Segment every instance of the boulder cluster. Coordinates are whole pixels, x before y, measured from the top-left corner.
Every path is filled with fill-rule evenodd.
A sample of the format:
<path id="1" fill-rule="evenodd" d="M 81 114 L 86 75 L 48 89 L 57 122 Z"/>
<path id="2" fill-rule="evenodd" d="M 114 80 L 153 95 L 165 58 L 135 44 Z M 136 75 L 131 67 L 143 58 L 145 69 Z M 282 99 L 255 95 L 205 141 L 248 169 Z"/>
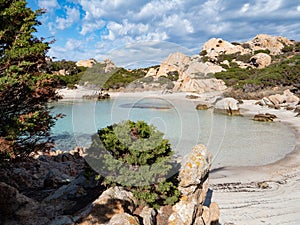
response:
<path id="1" fill-rule="evenodd" d="M 300 100 L 298 96 L 297 96 L 288 89 L 281 94 L 276 94 L 268 96 L 263 98 L 259 101 L 256 103 L 262 106 L 267 106 L 271 108 L 279 109 L 281 108 L 285 108 L 289 110 L 296 110 L 299 106 Z"/>
<path id="2" fill-rule="evenodd" d="M 145 225 L 162 224 L 201 224 L 205 225 L 212 224 L 218 224 L 220 213 L 217 203 L 204 204 L 207 197 L 208 187 L 208 175 L 211 164 L 209 153 L 203 145 L 196 145 L 182 162 L 179 172 L 179 189 L 182 194 L 180 200 L 173 206 L 162 206 L 159 210 L 145 206 L 139 206 L 137 201 L 131 192 L 120 186 L 111 187 L 107 189 L 103 184 L 103 180 L 94 178 L 98 176 L 86 163 L 83 157 L 85 153 L 84 149 L 77 148 L 71 152 L 65 153 L 58 151 L 47 154 L 41 153 L 33 154 L 28 161 L 17 163 L 10 167 L 6 166 L 0 170 L 0 220 L 0 224 L 42 225 L 51 224 L 56 225 L 81 224 L 79 225 L 102 224 L 114 225 L 119 224 Z"/>
<path id="3" fill-rule="evenodd" d="M 268 66 L 272 63 L 272 56 L 281 54 L 285 46 L 291 46 L 295 43 L 282 36 L 272 36 L 264 34 L 259 34 L 251 40 L 243 43 L 231 43 L 220 38 L 213 38 L 207 41 L 203 46 L 200 54 L 198 55 L 188 56 L 178 52 L 170 54 L 161 64 L 159 67 L 149 69 L 146 77 L 150 77 L 157 81 L 161 77 L 165 77 L 172 80 L 174 84 L 172 88 L 173 91 L 180 91 L 201 93 L 205 92 L 222 91 L 226 89 L 225 83 L 221 80 L 214 78 L 214 74 L 225 70 L 233 63 L 242 68 L 264 68 Z M 229 62 L 226 58 L 226 56 L 232 56 L 233 60 Z M 176 73 L 178 77 L 174 81 L 172 75 Z"/>

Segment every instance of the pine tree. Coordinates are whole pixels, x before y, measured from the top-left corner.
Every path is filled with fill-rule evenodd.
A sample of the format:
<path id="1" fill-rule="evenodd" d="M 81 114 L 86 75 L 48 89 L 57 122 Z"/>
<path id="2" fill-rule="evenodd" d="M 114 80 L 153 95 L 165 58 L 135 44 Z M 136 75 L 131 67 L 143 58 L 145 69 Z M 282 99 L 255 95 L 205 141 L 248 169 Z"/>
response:
<path id="1" fill-rule="evenodd" d="M 46 59 L 46 55 L 50 43 L 38 38 L 34 35 L 37 26 L 42 25 L 36 18 L 44 13 L 43 9 L 34 11 L 28 8 L 25 0 L 1 0 L 0 5 L 0 99 L 0 152 L 2 159 L 5 156 L 10 158 L 23 157 L 27 156 L 32 150 L 50 148 L 51 144 L 49 137 L 50 128 L 55 124 L 55 118 L 50 115 L 48 105 L 49 100 L 57 100 L 57 96 L 54 88 L 55 82 L 52 76 L 45 73 Z"/>

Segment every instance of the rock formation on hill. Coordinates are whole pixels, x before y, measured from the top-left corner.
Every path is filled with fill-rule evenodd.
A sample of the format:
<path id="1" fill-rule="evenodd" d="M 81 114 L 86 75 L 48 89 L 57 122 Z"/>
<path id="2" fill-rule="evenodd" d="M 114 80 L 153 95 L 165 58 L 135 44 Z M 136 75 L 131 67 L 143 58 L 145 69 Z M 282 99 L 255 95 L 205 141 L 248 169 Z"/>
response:
<path id="1" fill-rule="evenodd" d="M 205 52 L 208 57 L 212 58 L 217 57 L 221 54 L 233 54 L 237 53 L 242 54 L 252 53 L 252 55 L 255 51 L 262 50 L 269 50 L 271 55 L 276 55 L 280 54 L 282 49 L 286 46 L 293 45 L 294 43 L 285 37 L 277 36 L 273 36 L 265 34 L 260 34 L 252 39 L 243 43 L 235 43 L 233 44 L 220 38 L 213 38 L 209 40 L 203 45 L 202 49 L 202 53 Z"/>
<path id="2" fill-rule="evenodd" d="M 281 54 L 283 49 L 287 46 L 291 46 L 295 43 L 282 36 L 272 36 L 264 34 L 259 34 L 253 39 L 243 43 L 230 43 L 220 38 L 213 38 L 209 40 L 203 45 L 201 53 L 190 57 L 178 52 L 170 54 L 161 64 L 159 68 L 153 68 L 149 69 L 146 77 L 152 77 L 155 81 L 161 77 L 165 77 L 171 80 L 174 84 L 173 91 L 183 91 L 201 93 L 215 91 L 222 91 L 226 89 L 224 82 L 213 77 L 215 73 L 223 71 L 227 68 L 236 65 L 242 68 L 256 68 L 260 69 L 269 66 L 272 62 L 272 55 L 276 55 Z M 177 74 L 178 76 L 175 80 L 173 74 Z"/>
<path id="3" fill-rule="evenodd" d="M 159 69 L 153 69 L 148 71 L 146 77 L 152 77 L 157 80 L 160 77 L 170 77 L 171 73 L 178 72 L 178 79 L 174 83 L 173 91 L 180 91 L 197 92 L 199 93 L 213 91 L 221 91 L 226 89 L 224 82 L 210 77 L 210 75 L 224 70 L 222 67 L 209 62 L 202 62 L 200 56 L 195 56 L 191 57 L 187 56 L 182 53 L 177 52 L 169 55 L 160 65 Z"/>
<path id="4" fill-rule="evenodd" d="M 212 59 L 215 58 L 215 59 L 221 54 L 232 54 L 236 53 L 243 54 L 250 53 L 250 51 L 252 50 L 243 48 L 241 45 L 234 45 L 229 42 L 224 40 L 220 38 L 212 38 L 209 40 L 203 45 L 202 50 L 202 54 L 204 54 Z"/>
<path id="5" fill-rule="evenodd" d="M 271 55 L 277 55 L 281 53 L 282 49 L 286 46 L 293 45 L 294 43 L 285 37 L 279 36 L 273 36 L 265 34 L 259 34 L 251 40 L 244 43 L 247 44 L 243 46 L 246 46 L 253 51 L 265 49 L 267 49 L 269 50 Z"/>
<path id="6" fill-rule="evenodd" d="M 91 59 L 87 60 L 80 60 L 76 62 L 76 66 L 81 67 L 79 66 L 91 68 L 93 65 L 97 63 L 98 62 L 94 59 Z"/>

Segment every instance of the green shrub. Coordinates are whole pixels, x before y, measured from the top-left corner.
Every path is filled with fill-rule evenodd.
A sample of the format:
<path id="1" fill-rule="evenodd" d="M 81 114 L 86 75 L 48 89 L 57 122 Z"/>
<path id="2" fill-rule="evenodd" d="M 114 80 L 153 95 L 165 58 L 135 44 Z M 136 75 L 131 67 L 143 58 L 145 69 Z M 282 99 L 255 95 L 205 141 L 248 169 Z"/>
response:
<path id="1" fill-rule="evenodd" d="M 231 44 L 236 46 L 241 45 L 239 42 L 232 42 Z"/>
<path id="2" fill-rule="evenodd" d="M 178 71 L 169 71 L 167 74 L 167 78 L 172 81 L 177 81 L 179 79 L 179 75 Z"/>
<path id="3" fill-rule="evenodd" d="M 108 88 L 117 89 L 121 87 L 124 87 L 138 79 L 142 78 L 146 75 L 147 71 L 147 70 L 143 69 L 127 70 L 123 68 L 117 68 L 113 71 L 105 72 L 105 65 L 102 63 L 98 63 L 93 66 L 93 67 L 86 70 L 81 78 L 80 83 L 82 85 L 86 83 L 101 88 L 110 89 Z"/>
<path id="4" fill-rule="evenodd" d="M 135 122 L 127 120 L 99 130 L 97 134 L 92 137 L 93 144 L 88 150 L 88 155 L 87 160 L 93 168 L 105 177 L 105 181 L 108 186 L 121 185 L 132 191 L 134 195 L 142 206 L 146 204 L 152 207 L 158 208 L 163 205 L 172 205 L 179 200 L 180 193 L 177 187 L 178 182 L 176 176 L 171 176 L 171 178 L 167 179 L 171 172 L 174 166 L 171 162 L 171 158 L 174 152 L 172 150 L 168 140 L 163 139 L 163 133 L 159 132 L 153 125 L 149 125 L 142 121 Z"/>
<path id="5" fill-rule="evenodd" d="M 216 78 L 224 80 L 227 86 L 235 87 L 233 88 L 237 89 L 241 89 L 246 84 L 253 84 L 257 85 L 262 88 L 278 86 L 286 86 L 297 85 L 300 81 L 300 55 L 296 55 L 291 58 L 283 60 L 283 61 L 273 64 L 268 67 L 261 69 L 256 69 L 248 68 L 244 69 L 240 68 L 236 65 L 231 62 L 230 64 L 230 68 L 227 68 L 227 71 L 223 71 L 215 74 Z"/>
<path id="6" fill-rule="evenodd" d="M 200 56 L 204 56 L 207 55 L 207 51 L 206 50 L 202 50 L 199 54 Z"/>
<path id="7" fill-rule="evenodd" d="M 236 59 L 237 61 L 241 61 L 245 63 L 249 63 L 250 59 L 252 56 L 251 54 L 241 54 L 237 56 Z"/>
<path id="8" fill-rule="evenodd" d="M 270 50 L 268 49 L 262 49 L 258 50 L 255 50 L 254 53 L 255 54 L 261 53 L 270 54 Z"/>
<path id="9" fill-rule="evenodd" d="M 292 52 L 294 50 L 294 46 L 290 45 L 284 45 L 284 46 L 282 50 L 283 53 Z"/>

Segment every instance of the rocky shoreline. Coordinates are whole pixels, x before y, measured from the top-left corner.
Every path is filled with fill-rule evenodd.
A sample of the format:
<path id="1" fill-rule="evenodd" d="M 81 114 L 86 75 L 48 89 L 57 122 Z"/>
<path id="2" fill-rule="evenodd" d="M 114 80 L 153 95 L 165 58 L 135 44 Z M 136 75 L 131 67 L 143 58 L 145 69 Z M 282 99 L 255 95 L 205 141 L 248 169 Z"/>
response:
<path id="1" fill-rule="evenodd" d="M 7 218 L 18 218 L 18 220 L 8 220 L 3 224 L 95 224 L 95 218 L 102 219 L 107 224 L 119 224 L 114 221 L 130 221 L 135 224 L 184 224 L 178 221 L 184 214 L 186 218 L 190 217 L 181 208 L 188 203 L 192 203 L 189 215 L 198 215 L 193 219 L 185 224 L 193 224 L 196 220 L 201 224 L 229 224 L 285 224 L 296 224 L 299 220 L 299 211 L 300 189 L 297 183 L 300 178 L 300 120 L 296 112 L 258 104 L 256 100 L 245 100 L 240 104 L 234 100 L 234 104 L 239 104 L 239 111 L 241 115 L 253 118 L 258 113 L 267 113 L 277 115 L 275 121 L 284 123 L 295 131 L 297 141 L 295 150 L 282 159 L 272 164 L 252 167 L 228 167 L 210 171 L 210 182 L 208 183 L 208 171 L 202 170 L 198 196 L 191 195 L 193 199 L 188 195 L 177 207 L 178 213 L 184 213 L 174 215 L 174 209 L 166 207 L 159 211 L 148 208 L 136 208 L 135 203 L 130 204 L 132 208 L 122 205 L 119 200 L 115 202 L 108 221 L 102 214 L 92 213 L 101 205 L 101 211 L 108 207 L 108 199 L 121 193 L 128 197 L 128 193 L 118 189 L 105 192 L 106 188 L 93 179 L 93 172 L 88 169 L 82 157 L 84 150 L 78 148 L 68 153 L 57 152 L 49 156 L 42 154 L 33 156 L 40 160 L 24 163 L 8 171 L 1 171 L 0 189 L 5 191 L 6 195 L 2 198 L 1 207 L 8 209 L 4 212 Z M 198 94 L 181 92 L 170 94 L 162 94 L 160 90 L 151 92 L 119 93 L 109 93 L 112 99 L 120 97 L 141 97 L 158 96 L 171 99 L 178 99 L 194 101 L 209 105 L 213 105 L 223 93 L 217 92 Z M 94 92 L 90 90 L 63 90 L 59 92 L 65 95 L 63 101 L 77 100 L 82 98 L 82 94 Z M 192 204 L 200 204 L 199 208 L 194 208 Z M 11 207 L 7 207 L 7 203 L 12 204 Z M 194 96 L 188 100 L 187 96 Z M 238 110 L 231 105 L 231 109 Z M 131 197 L 129 202 L 135 201 Z M 5 199 L 11 199 L 5 203 Z M 193 203 L 194 198 L 198 200 Z"/>

